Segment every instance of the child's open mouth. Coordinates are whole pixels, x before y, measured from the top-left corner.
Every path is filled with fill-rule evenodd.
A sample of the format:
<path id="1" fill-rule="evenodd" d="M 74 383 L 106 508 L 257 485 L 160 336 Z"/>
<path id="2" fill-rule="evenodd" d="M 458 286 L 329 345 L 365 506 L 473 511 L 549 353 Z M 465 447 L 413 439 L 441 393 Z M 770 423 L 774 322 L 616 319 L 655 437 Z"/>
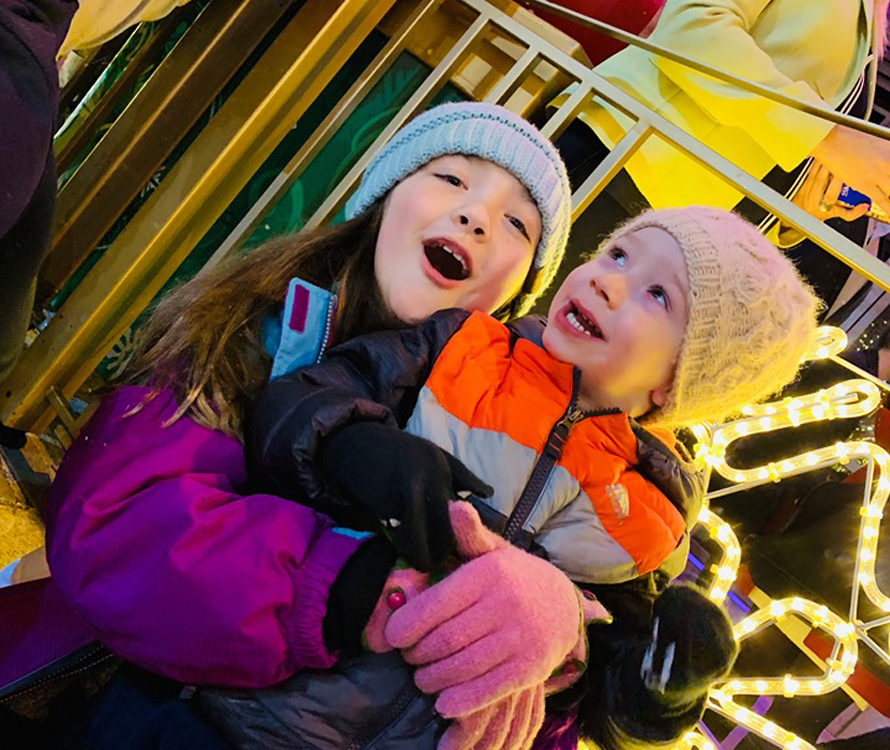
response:
<path id="1" fill-rule="evenodd" d="M 452 281 L 461 281 L 469 278 L 472 270 L 470 257 L 466 251 L 458 244 L 443 238 L 435 238 L 423 242 L 425 255 L 431 267 L 445 279 Z"/>
<path id="2" fill-rule="evenodd" d="M 574 328 L 580 332 L 590 337 L 605 340 L 605 336 L 595 320 L 591 314 L 585 311 L 574 301 L 570 301 L 564 314 L 567 322 Z"/>

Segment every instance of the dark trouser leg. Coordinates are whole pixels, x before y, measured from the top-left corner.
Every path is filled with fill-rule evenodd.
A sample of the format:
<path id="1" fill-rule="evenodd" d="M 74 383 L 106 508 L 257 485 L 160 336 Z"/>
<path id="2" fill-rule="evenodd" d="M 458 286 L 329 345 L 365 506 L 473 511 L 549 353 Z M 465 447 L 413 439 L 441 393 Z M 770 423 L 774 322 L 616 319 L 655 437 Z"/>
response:
<path id="1" fill-rule="evenodd" d="M 193 750 L 232 750 L 230 745 L 221 739 L 210 726 L 197 712 L 192 701 L 179 699 L 181 684 L 156 676 L 130 665 L 125 665 L 102 692 L 95 697 L 92 710 L 81 726 L 62 743 L 59 750 Z"/>
<path id="2" fill-rule="evenodd" d="M 22 350 L 24 338 L 30 319 L 34 297 L 37 274 L 49 244 L 52 214 L 55 200 L 55 170 L 50 164 L 45 171 L 31 202 L 17 223 L 0 241 L 0 298 L 3 309 L 0 315 L 0 385 L 10 372 Z"/>

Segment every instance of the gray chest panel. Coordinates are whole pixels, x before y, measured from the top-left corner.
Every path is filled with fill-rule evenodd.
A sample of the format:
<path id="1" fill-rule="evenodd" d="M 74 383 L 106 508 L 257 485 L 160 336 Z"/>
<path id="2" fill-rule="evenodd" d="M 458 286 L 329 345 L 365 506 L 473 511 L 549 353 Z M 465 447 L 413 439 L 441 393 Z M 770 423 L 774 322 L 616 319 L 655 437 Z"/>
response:
<path id="1" fill-rule="evenodd" d="M 421 694 L 413 684 L 413 671 L 396 651 L 385 654 L 368 654 L 345 660 L 330 670 L 301 672 L 274 688 L 248 691 L 201 689 L 196 697 L 202 712 L 238 750 L 434 750 L 447 723 L 433 711 L 434 697 Z"/>

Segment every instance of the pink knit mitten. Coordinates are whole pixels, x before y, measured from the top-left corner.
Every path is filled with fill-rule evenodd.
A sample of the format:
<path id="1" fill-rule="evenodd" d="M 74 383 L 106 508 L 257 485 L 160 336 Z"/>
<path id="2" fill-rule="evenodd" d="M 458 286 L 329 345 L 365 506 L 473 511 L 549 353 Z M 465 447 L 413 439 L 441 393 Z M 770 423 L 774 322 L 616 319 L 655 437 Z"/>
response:
<path id="1" fill-rule="evenodd" d="M 437 750 L 526 750 L 530 748 L 543 723 L 545 706 L 543 685 L 539 684 L 513 693 L 472 714 L 454 720 L 438 743 Z"/>
<path id="2" fill-rule="evenodd" d="M 544 684 L 545 694 L 550 695 L 563 691 L 576 682 L 587 668 L 588 655 L 587 625 L 596 622 L 607 624 L 612 622 L 612 616 L 606 608 L 589 592 L 579 590 L 580 599 L 582 608 L 582 626 L 579 630 L 578 638 L 575 645 L 567 655 L 562 665 L 556 670 Z"/>
<path id="3" fill-rule="evenodd" d="M 457 502 L 450 505 L 450 516 L 460 552 L 472 558 L 441 582 L 423 592 L 392 614 L 385 628 L 386 642 L 403 650 L 407 662 L 420 666 L 415 675 L 416 685 L 426 693 L 440 693 L 435 707 L 445 718 L 469 715 L 516 691 L 543 683 L 577 646 L 582 622 L 582 608 L 578 590 L 564 574 L 547 562 L 510 545 L 485 528 L 470 504 Z"/>
<path id="4" fill-rule="evenodd" d="M 377 653 L 384 653 L 395 648 L 386 639 L 384 631 L 391 614 L 428 587 L 427 574 L 397 564 L 388 577 L 379 598 L 363 632 L 363 641 L 368 650 Z"/>

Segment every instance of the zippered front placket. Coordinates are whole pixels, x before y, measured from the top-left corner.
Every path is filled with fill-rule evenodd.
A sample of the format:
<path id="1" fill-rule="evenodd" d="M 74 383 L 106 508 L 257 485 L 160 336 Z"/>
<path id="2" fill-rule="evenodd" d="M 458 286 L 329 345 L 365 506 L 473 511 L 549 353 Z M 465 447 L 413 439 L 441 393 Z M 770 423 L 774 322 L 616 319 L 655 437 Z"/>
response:
<path id="1" fill-rule="evenodd" d="M 0 697 L 0 705 L 4 705 L 27 694 L 78 673 L 97 666 L 102 663 L 115 658 L 105 647 L 98 643 L 94 642 L 39 668 L 8 685 L 4 688 Z"/>
<path id="2" fill-rule="evenodd" d="M 503 535 L 506 540 L 516 545 L 520 533 L 538 501 L 561 455 L 566 441 L 572 428 L 578 423 L 586 418 L 619 412 L 619 409 L 605 409 L 594 411 L 585 411 L 577 407 L 577 403 L 580 380 L 580 371 L 575 369 L 573 376 L 572 394 L 568 405 L 563 415 L 552 427 L 542 452 L 535 464 L 527 482 L 506 524 Z"/>
<path id="3" fill-rule="evenodd" d="M 335 292 L 331 292 L 328 303 L 324 330 L 322 340 L 316 357 L 315 364 L 319 363 L 324 355 L 327 347 L 331 332 L 333 323 L 333 317 L 336 312 L 338 301 L 338 294 Z"/>
<path id="4" fill-rule="evenodd" d="M 345 750 L 362 750 L 390 728 L 402 715 L 418 695 L 412 681 L 397 695 L 392 704 L 388 707 L 383 715 L 378 717 L 370 726 L 361 731 L 359 735 L 351 741 Z"/>

